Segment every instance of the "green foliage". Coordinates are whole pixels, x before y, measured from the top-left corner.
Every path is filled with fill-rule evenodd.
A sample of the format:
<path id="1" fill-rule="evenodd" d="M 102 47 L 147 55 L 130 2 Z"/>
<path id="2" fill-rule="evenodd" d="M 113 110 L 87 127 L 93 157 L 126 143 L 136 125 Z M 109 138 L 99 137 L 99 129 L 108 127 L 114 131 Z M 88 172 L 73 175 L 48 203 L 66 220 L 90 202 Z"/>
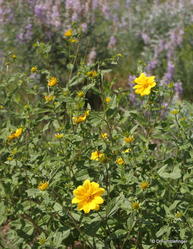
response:
<path id="1" fill-rule="evenodd" d="M 0 190 L 0 234 L 1 238 L 0 245 L 4 248 L 95 248 L 99 249 L 114 248 L 155 248 L 154 240 L 161 240 L 156 244 L 164 248 L 173 248 L 173 244 L 166 241 L 172 240 L 185 241 L 182 248 L 189 249 L 193 243 L 192 238 L 192 200 L 193 186 L 192 182 L 193 172 L 193 155 L 192 151 L 193 143 L 191 131 L 193 107 L 185 102 L 179 103 L 172 103 L 173 90 L 172 86 L 164 87 L 158 83 L 149 96 L 139 97 L 139 108 L 135 109 L 128 105 L 128 98 L 129 90 L 113 89 L 113 82 L 109 81 L 107 76 L 109 67 L 117 62 L 119 55 L 88 66 L 76 51 L 80 44 L 66 44 L 61 52 L 65 52 L 69 45 L 70 54 L 65 60 L 69 62 L 64 69 L 63 75 L 56 75 L 54 69 L 55 65 L 50 64 L 50 60 L 52 48 L 51 44 L 36 43 L 34 53 L 41 58 L 42 63 L 38 64 L 36 72 L 22 70 L 17 60 L 8 55 L 1 67 L 1 74 L 0 97 L 1 101 L 0 118 L 0 171 L 1 175 Z M 71 203 L 73 191 L 87 179 L 96 182 L 105 189 L 104 202 L 98 211 L 92 211 L 87 214 L 78 210 L 75 205 Z M 91 153 L 95 151 L 100 151 L 106 155 L 105 160 L 91 160 Z M 51 77 L 58 77 L 58 83 L 53 86 L 47 86 Z M 134 140 L 127 143 L 123 138 L 133 136 Z M 49 185 L 43 190 L 39 187 L 42 182 Z M 144 182 L 149 182 L 147 188 L 142 188 L 140 184 Z M 162 103 L 168 101 L 168 109 L 163 108 Z M 178 110 L 175 114 L 168 112 L 174 108 Z M 18 128 L 23 128 L 21 135 L 16 132 Z M 99 106 L 95 106 L 97 99 L 100 99 Z M 101 133 L 107 133 L 107 137 L 102 137 Z M 83 95 L 78 95 L 79 91 L 83 91 Z M 117 162 L 122 157 L 123 163 Z M 106 97 L 110 97 L 110 101 L 106 101 Z M 54 96 L 49 99 L 44 96 Z"/>
<path id="2" fill-rule="evenodd" d="M 193 100 L 192 96 L 193 88 L 191 78 L 192 80 L 193 74 L 192 70 L 193 64 L 193 58 L 192 43 L 193 29 L 193 25 L 187 25 L 185 29 L 185 32 L 183 46 L 179 49 L 178 54 L 178 59 L 176 67 L 177 75 L 178 79 L 179 77 L 183 83 L 184 93 L 184 97 L 192 102 Z"/>

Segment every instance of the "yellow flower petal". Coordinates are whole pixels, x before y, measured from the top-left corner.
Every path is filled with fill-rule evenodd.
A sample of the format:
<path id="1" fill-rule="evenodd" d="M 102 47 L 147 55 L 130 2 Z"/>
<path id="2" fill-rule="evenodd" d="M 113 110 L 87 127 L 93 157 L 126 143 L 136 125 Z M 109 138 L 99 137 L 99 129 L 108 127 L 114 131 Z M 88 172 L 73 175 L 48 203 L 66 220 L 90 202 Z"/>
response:
<path id="1" fill-rule="evenodd" d="M 148 95 L 149 95 L 151 91 L 151 87 L 152 88 L 156 86 L 155 77 L 156 76 L 146 76 L 145 73 L 141 73 L 141 75 L 133 81 L 137 84 L 132 88 L 137 90 L 135 90 L 136 95 L 137 94 L 140 94 L 141 96 Z"/>
<path id="2" fill-rule="evenodd" d="M 90 182 L 88 179 L 83 182 L 83 185 L 78 186 L 77 189 L 76 189 L 73 191 L 74 197 L 71 202 L 73 203 L 71 204 L 77 204 L 78 206 L 78 210 L 82 210 L 86 213 L 88 213 L 92 210 L 97 210 L 99 209 L 99 205 L 103 203 L 104 201 L 102 197 L 100 196 L 106 191 L 102 188 L 100 188 L 98 183 L 94 182 Z"/>

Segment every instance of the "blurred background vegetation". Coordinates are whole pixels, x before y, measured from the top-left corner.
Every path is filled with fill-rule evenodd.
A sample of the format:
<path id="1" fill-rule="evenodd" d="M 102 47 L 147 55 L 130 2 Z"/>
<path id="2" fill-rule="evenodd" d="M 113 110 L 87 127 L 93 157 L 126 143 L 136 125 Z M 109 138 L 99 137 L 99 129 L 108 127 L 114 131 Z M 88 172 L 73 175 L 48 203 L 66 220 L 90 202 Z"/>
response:
<path id="1" fill-rule="evenodd" d="M 116 1 L 102 0 L 59 0 L 55 1 L 51 0 L 0 0 L 0 32 L 1 36 L 0 47 L 0 58 L 1 64 L 11 56 L 16 54 L 15 72 L 29 70 L 33 64 L 39 68 L 44 66 L 62 79 L 65 79 L 65 71 L 70 62 L 69 53 L 69 48 L 66 44 L 63 33 L 69 29 L 73 29 L 76 37 L 78 37 L 79 44 L 72 44 L 82 60 L 88 64 L 90 64 L 98 60 L 103 60 L 118 53 L 123 55 L 111 74 L 110 77 L 115 77 L 118 86 L 124 87 L 128 87 L 131 82 L 132 75 L 136 74 L 139 64 L 143 64 L 143 70 L 150 74 L 155 74 L 161 80 L 161 84 L 168 84 L 173 82 L 178 98 L 192 101 L 193 86 L 192 82 L 193 74 L 193 52 L 192 48 L 193 26 L 193 3 L 189 0 L 142 0 L 138 1 L 132 0 L 122 0 Z M 45 45 L 48 50 L 46 55 L 45 49 Z M 40 85 L 43 80 L 40 76 Z M 35 52 L 39 46 L 38 54 Z"/>

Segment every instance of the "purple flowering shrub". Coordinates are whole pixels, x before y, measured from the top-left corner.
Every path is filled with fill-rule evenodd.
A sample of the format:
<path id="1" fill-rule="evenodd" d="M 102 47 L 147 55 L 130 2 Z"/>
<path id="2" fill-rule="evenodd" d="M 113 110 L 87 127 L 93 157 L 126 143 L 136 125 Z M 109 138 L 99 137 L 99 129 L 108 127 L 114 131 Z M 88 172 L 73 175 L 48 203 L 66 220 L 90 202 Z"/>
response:
<path id="1" fill-rule="evenodd" d="M 185 47 L 184 38 L 186 34 L 187 27 L 191 27 L 193 17 L 191 7 L 193 3 L 192 0 L 180 0 L 166 1 L 156 0 L 150 1 L 144 0 L 138 3 L 134 0 L 121 0 L 117 1 L 99 0 L 68 0 L 64 1 L 60 0 L 28 0 L 10 1 L 0 0 L 0 31 L 2 39 L 0 46 L 1 53 L 7 54 L 11 52 L 20 54 L 20 61 L 24 67 L 29 68 L 30 62 L 39 65 L 39 60 L 33 56 L 33 44 L 38 41 L 52 44 L 52 57 L 49 62 L 52 64 L 58 61 L 56 70 L 60 75 L 67 63 L 66 55 L 63 57 L 59 56 L 64 44 L 63 34 L 66 30 L 76 27 L 81 31 L 81 45 L 79 51 L 89 64 L 100 59 L 102 60 L 116 53 L 121 53 L 125 56 L 117 69 L 119 75 L 119 81 L 127 82 L 128 75 L 132 75 L 136 72 L 139 58 L 143 60 L 146 65 L 145 70 L 147 73 L 159 75 L 162 84 L 176 83 L 181 82 L 182 88 L 176 87 L 176 94 L 180 97 L 190 95 L 187 93 L 189 84 L 190 86 L 191 71 L 186 64 L 184 55 L 189 48 Z M 176 67 L 176 63 L 180 64 L 182 60 L 184 69 L 181 74 Z"/>

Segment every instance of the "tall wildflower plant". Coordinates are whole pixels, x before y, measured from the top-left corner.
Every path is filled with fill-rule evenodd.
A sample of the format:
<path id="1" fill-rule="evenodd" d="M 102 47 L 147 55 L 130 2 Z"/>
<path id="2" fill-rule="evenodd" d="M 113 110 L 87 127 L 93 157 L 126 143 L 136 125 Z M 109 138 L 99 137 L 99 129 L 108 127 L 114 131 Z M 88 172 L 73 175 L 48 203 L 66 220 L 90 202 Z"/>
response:
<path id="1" fill-rule="evenodd" d="M 81 38 L 75 29 L 67 29 L 64 38 L 60 54 L 65 54 L 66 64 L 61 75 L 55 69 L 57 62 L 50 64 L 53 52 L 51 43 L 36 42 L 33 53 L 43 62 L 37 65 L 32 63 L 27 71 L 20 64 L 18 58 L 20 54 L 8 54 L 1 65 L 0 104 L 0 172 L 1 176 L 0 187 L 0 246 L 4 248 L 72 248 L 104 249 L 109 248 L 155 248 L 155 243 L 161 248 L 183 245 L 183 249 L 190 249 L 193 243 L 192 234 L 192 191 L 193 161 L 192 146 L 192 121 L 193 107 L 185 102 L 175 105 L 170 101 L 174 93 L 173 85 L 162 86 L 158 75 L 148 75 L 143 72 L 145 69 L 141 67 L 142 72 L 135 72 L 132 88 L 135 99 L 141 103 L 136 109 L 129 104 L 130 90 L 117 89 L 113 87 L 115 81 L 109 81 L 107 75 L 118 61 L 120 54 L 88 65 L 87 58 L 83 58 L 79 52 L 81 45 Z M 98 96 L 100 108 L 94 105 Z M 167 102 L 167 111 L 163 105 L 162 102 Z M 79 42 L 72 42 L 68 39 L 77 39 Z"/>
<path id="2" fill-rule="evenodd" d="M 0 20 L 1 34 L 0 50 L 1 54 L 7 54 L 8 51 L 15 52 L 20 51 L 20 56 L 18 59 L 23 67 L 27 70 L 31 64 L 40 64 L 44 63 L 35 56 L 33 46 L 35 42 L 52 42 L 52 55 L 49 63 L 56 65 L 54 70 L 61 74 L 64 68 L 67 63 L 65 54 L 61 53 L 62 49 L 63 33 L 78 24 L 79 28 L 82 33 L 82 45 L 79 52 L 83 57 L 87 57 L 88 63 L 98 60 L 102 60 L 119 51 L 126 56 L 113 75 L 117 75 L 117 80 L 119 85 L 127 84 L 127 76 L 134 75 L 137 70 L 138 60 L 142 58 L 146 65 L 145 72 L 152 74 L 157 74 L 161 79 L 162 84 L 168 84 L 172 81 L 178 85 L 179 81 L 184 87 L 184 91 L 180 92 L 176 89 L 176 99 L 187 97 L 191 98 L 188 89 L 191 88 L 191 65 L 186 65 L 186 60 L 191 60 L 191 39 L 187 38 L 189 32 L 191 38 L 192 12 L 192 1 L 188 0 L 183 0 L 163 1 L 155 0 L 151 1 L 145 0 L 139 3 L 134 0 L 114 0 L 110 1 L 104 0 L 68 0 L 64 1 L 60 0 L 55 1 L 51 0 L 31 0 L 9 1 L 1 0 L 0 4 L 1 14 Z M 71 41 L 76 43 L 76 39 L 72 37 Z M 180 70 L 181 65 L 185 70 Z M 131 103 L 133 97 L 131 93 Z"/>

